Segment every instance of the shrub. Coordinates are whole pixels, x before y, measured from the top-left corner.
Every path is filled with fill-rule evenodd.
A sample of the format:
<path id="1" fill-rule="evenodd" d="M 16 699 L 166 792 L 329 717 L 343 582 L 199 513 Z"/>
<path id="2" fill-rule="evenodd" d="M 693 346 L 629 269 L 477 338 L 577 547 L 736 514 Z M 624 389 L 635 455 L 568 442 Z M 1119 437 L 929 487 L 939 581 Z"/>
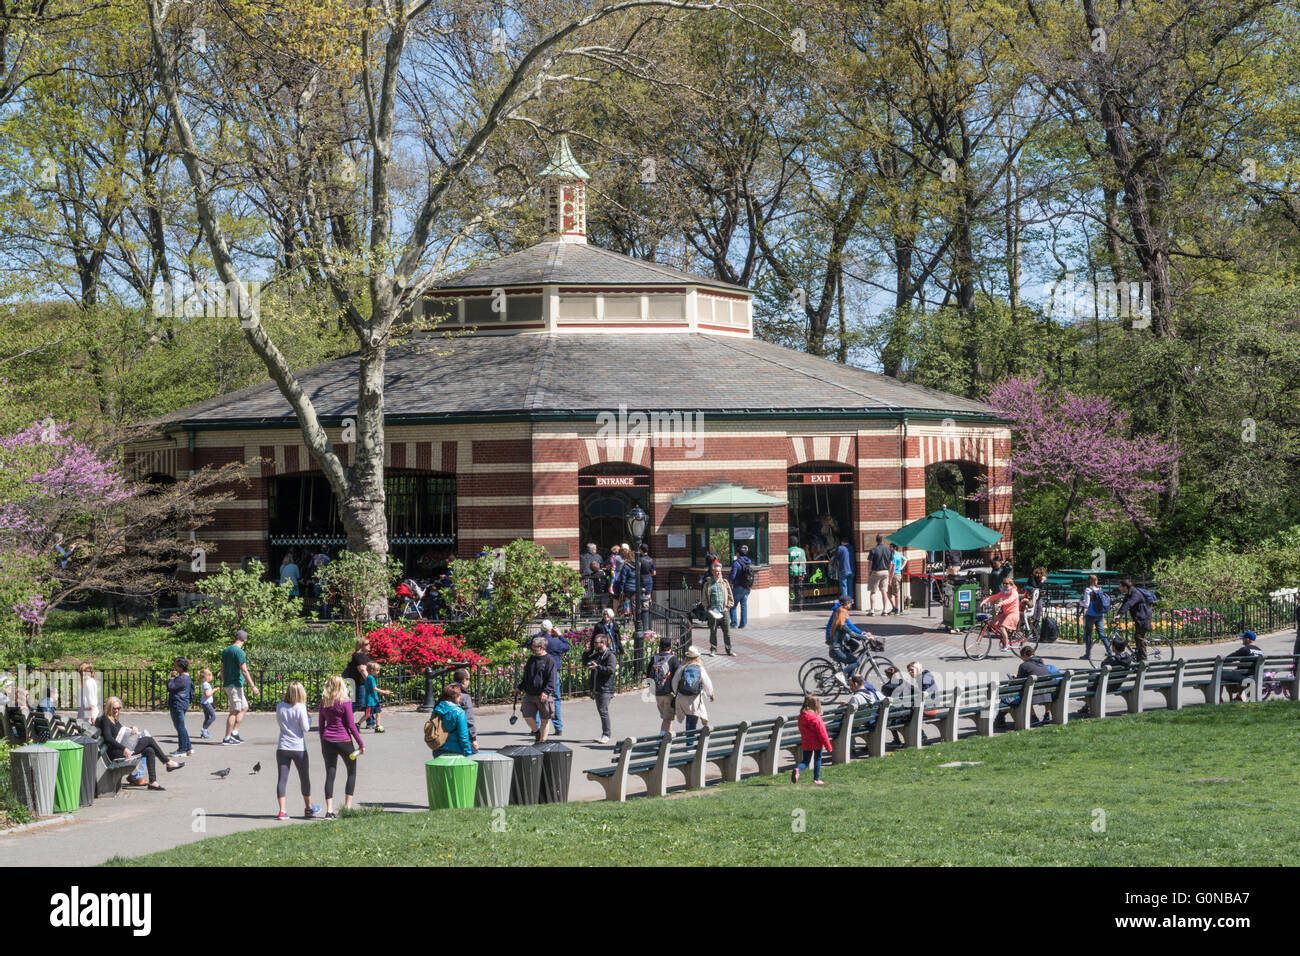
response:
<path id="1" fill-rule="evenodd" d="M 507 545 L 501 558 L 495 565 L 492 556 L 484 555 L 474 559 L 452 561 L 449 570 L 454 584 L 453 601 L 456 608 L 467 617 L 464 636 L 469 645 L 480 650 L 508 642 L 520 643 L 529 624 L 541 614 L 569 615 L 582 596 L 581 582 L 577 571 L 553 560 L 544 549 L 532 541 L 519 539 Z"/>
<path id="2" fill-rule="evenodd" d="M 396 624 L 376 629 L 368 634 L 371 655 L 380 662 L 398 665 L 417 671 L 454 662 L 466 662 L 472 669 L 487 664 L 487 659 L 466 646 L 461 636 L 446 633 L 441 624 L 420 621 L 409 628 Z"/>
<path id="3" fill-rule="evenodd" d="M 180 640 L 204 646 L 229 641 L 237 630 L 244 629 L 251 637 L 268 636 L 289 630 L 301 621 L 302 601 L 290 596 L 288 588 L 263 578 L 263 567 L 259 561 L 252 560 L 247 571 L 225 565 L 201 582 L 201 590 L 209 599 L 173 619 L 175 629 Z"/>
<path id="4" fill-rule="evenodd" d="M 402 575 L 402 565 L 393 556 L 345 551 L 319 572 L 321 582 L 341 608 L 345 617 L 353 622 L 356 638 L 363 634 L 367 623 L 386 615 L 389 597 L 396 582 Z"/>

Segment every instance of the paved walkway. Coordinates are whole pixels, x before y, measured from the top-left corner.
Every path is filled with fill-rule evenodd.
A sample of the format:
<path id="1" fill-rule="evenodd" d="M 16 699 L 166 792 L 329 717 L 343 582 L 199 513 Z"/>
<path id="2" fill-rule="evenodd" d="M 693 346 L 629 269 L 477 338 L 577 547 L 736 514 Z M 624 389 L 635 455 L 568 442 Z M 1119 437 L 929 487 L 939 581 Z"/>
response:
<path id="1" fill-rule="evenodd" d="M 4 862 L 28 865 L 88 865 L 116 856 L 135 856 L 203 838 L 265 827 L 318 825 L 298 819 L 286 824 L 275 819 L 275 720 L 272 714 L 254 713 L 243 721 L 245 744 L 236 748 L 194 738 L 194 755 L 181 771 L 159 774 L 165 793 L 132 789 L 77 812 L 69 822 L 0 837 Z M 709 713 L 716 724 L 766 718 L 782 711 L 793 716 L 803 696 L 793 682 L 796 668 L 806 657 L 824 655 L 824 613 L 807 611 L 754 622 L 746 629 L 732 632 L 736 656 L 704 659 L 717 691 Z M 356 801 L 399 812 L 427 810 L 423 766 L 429 755 L 423 744 L 423 716 L 413 711 L 388 713 L 385 734 L 364 733 L 368 753 L 359 759 Z M 974 664 L 962 653 L 961 638 L 939 631 L 938 610 L 928 621 L 923 610 L 888 618 L 853 615 L 857 625 L 886 639 L 886 654 L 900 667 L 915 659 L 938 674 L 987 679 L 1015 672 L 1016 660 L 1009 654 Z M 599 733 L 599 719 L 590 699 L 563 701 L 565 731 L 559 740 L 575 750 L 570 799 L 591 800 L 603 797 L 601 786 L 587 781 L 582 771 L 610 762 L 613 746 L 590 743 Z M 657 733 L 658 719 L 653 702 L 632 691 L 615 697 L 611 709 L 615 739 Z M 484 751 L 530 741 L 523 720 L 510 727 L 508 705 L 478 709 L 479 743 Z M 128 714 L 129 721 L 153 733 L 169 751 L 176 739 L 166 713 Z M 1081 648 L 1073 643 L 1042 646 L 1042 656 L 1062 669 L 1077 667 Z M 1262 638 L 1266 653 L 1290 653 L 1296 637 L 1292 630 Z M 310 748 L 314 802 L 323 805 L 323 767 L 317 745 Z M 1214 657 L 1238 646 L 1233 642 L 1185 649 L 1185 657 Z M 301 814 L 295 774 L 290 781 L 289 810 Z M 707 630 L 696 629 L 695 640 L 707 648 Z M 224 780 L 211 774 L 225 767 L 232 771 Z M 342 768 L 335 804 L 342 804 Z M 260 762 L 263 770 L 254 775 L 251 768 Z"/>

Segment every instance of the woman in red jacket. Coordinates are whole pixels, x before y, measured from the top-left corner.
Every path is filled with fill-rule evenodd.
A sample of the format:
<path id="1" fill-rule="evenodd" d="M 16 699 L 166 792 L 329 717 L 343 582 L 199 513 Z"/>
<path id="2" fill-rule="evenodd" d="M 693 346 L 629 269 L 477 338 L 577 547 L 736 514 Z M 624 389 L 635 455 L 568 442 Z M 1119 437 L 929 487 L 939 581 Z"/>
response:
<path id="1" fill-rule="evenodd" d="M 821 778 L 822 753 L 832 749 L 827 729 L 821 716 L 821 701 L 814 695 L 807 695 L 797 720 L 801 738 L 802 758 L 792 772 L 792 782 L 797 784 L 802 770 L 812 762 L 814 768 L 814 783 L 821 786 L 824 782 Z"/>

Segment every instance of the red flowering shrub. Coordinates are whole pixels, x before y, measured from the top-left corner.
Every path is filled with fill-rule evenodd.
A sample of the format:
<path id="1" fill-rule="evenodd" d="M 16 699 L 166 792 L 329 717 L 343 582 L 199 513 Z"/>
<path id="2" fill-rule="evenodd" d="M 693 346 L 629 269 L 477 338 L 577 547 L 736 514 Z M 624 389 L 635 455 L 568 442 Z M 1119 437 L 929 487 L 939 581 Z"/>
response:
<path id="1" fill-rule="evenodd" d="M 409 628 L 395 624 L 369 631 L 370 653 L 376 660 L 386 663 L 405 666 L 410 670 L 421 670 L 454 662 L 465 662 L 469 667 L 474 668 L 487 663 L 487 659 L 466 647 L 461 636 L 446 633 L 442 625 L 420 621 Z"/>

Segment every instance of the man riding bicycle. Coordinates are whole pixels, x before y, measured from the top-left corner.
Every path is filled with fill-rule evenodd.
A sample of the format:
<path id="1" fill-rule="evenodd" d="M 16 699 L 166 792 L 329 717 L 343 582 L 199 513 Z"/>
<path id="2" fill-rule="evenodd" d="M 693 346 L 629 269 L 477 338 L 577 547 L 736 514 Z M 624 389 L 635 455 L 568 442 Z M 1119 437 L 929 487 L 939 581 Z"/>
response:
<path id="1" fill-rule="evenodd" d="M 1001 589 L 980 602 L 981 608 L 986 604 L 992 604 L 997 615 L 990 624 L 997 632 L 1002 650 L 1006 651 L 1010 639 L 1017 629 L 1020 619 L 1020 593 L 1009 575 L 1001 580 Z"/>
<path id="2" fill-rule="evenodd" d="M 848 616 L 852 605 L 852 598 L 846 596 L 839 599 L 826 627 L 826 642 L 830 647 L 831 658 L 842 665 L 843 673 L 836 675 L 836 681 L 847 687 L 847 679 L 856 669 L 858 661 L 857 653 L 861 648 L 861 642 L 871 636 L 856 627 Z"/>

